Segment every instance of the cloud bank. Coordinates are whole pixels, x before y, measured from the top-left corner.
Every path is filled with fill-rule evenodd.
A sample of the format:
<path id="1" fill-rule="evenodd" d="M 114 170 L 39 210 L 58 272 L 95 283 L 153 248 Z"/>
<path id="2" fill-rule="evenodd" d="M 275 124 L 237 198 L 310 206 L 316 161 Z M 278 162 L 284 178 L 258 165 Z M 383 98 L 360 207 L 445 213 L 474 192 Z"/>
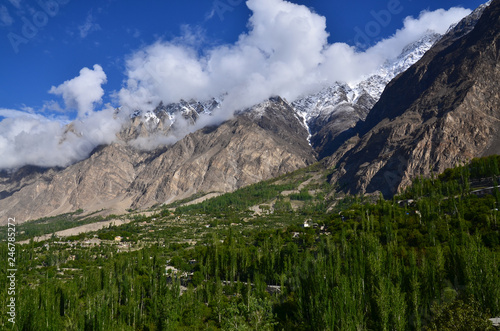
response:
<path id="1" fill-rule="evenodd" d="M 115 138 L 114 132 L 120 128 L 116 128 L 117 122 L 112 119 L 112 112 L 104 111 L 89 117 L 84 121 L 75 121 L 69 128 L 59 121 L 52 121 L 40 116 L 20 115 L 5 119 L 0 124 L 0 153 L 2 157 L 0 161 L 0 168 L 7 169 L 14 169 L 26 165 L 34 165 L 43 167 L 66 166 L 88 157 L 92 150 L 98 145 L 112 142 Z M 108 128 L 112 134 L 105 134 Z"/>
<path id="2" fill-rule="evenodd" d="M 101 103 L 107 78 L 101 66 L 95 64 L 92 69 L 83 68 L 78 76 L 50 89 L 49 93 L 62 97 L 68 111 L 76 110 L 78 114 L 76 120 L 69 124 L 60 120 L 50 120 L 40 115 L 12 110 L 0 109 L 0 116 L 5 118 L 0 124 L 0 168 L 15 168 L 30 164 L 44 167 L 65 166 L 86 158 L 96 146 L 113 142 L 126 119 L 126 115 L 137 109 L 152 110 L 161 100 L 165 103 L 177 102 L 183 99 L 205 100 L 215 96 L 225 95 L 223 107 L 211 116 L 202 116 L 195 125 L 176 129 L 173 137 L 159 137 L 153 141 L 143 142 L 150 148 L 156 144 L 172 143 L 200 127 L 222 121 L 231 117 L 235 111 L 249 107 L 274 95 L 280 95 L 291 101 L 302 95 L 313 92 L 326 85 L 336 81 L 355 82 L 370 74 L 388 59 L 396 57 L 406 45 L 419 39 L 430 30 L 442 34 L 454 23 L 470 13 L 469 9 L 457 8 L 421 13 L 418 18 L 407 17 L 404 21 L 404 26 L 393 35 L 363 52 L 345 43 L 329 44 L 325 18 L 313 12 L 307 7 L 280 0 L 248 0 L 247 5 L 252 12 L 248 25 L 248 32 L 242 33 L 236 43 L 203 49 L 197 48 L 199 34 L 192 34 L 169 41 L 159 41 L 131 54 L 126 61 L 125 81 L 121 90 L 114 93 L 117 103 L 122 106 L 122 119 L 117 118 L 110 106 L 96 112 L 95 107 Z"/>
<path id="3" fill-rule="evenodd" d="M 7 109 L 0 109 L 0 117 L 5 118 L 0 124 L 0 169 L 13 169 L 28 165 L 34 165 L 42 167 L 52 167 L 59 166 L 64 167 L 88 157 L 94 148 L 102 144 L 108 144 L 114 141 L 123 121 L 115 116 L 114 109 L 109 106 L 99 111 L 94 111 L 94 105 L 101 103 L 104 92 L 101 86 L 106 82 L 106 76 L 101 66 L 95 64 L 93 69 L 84 68 L 80 71 L 80 75 L 56 87 L 52 87 L 49 92 L 61 96 L 64 100 L 68 111 L 75 109 L 78 113 L 76 120 L 70 123 L 61 119 L 50 119 L 36 113 Z"/>
<path id="4" fill-rule="evenodd" d="M 27 165 L 34 165 L 42 167 L 53 167 L 57 166 L 64 167 L 86 158 L 97 146 L 113 142 L 116 138 L 116 133 L 120 130 L 122 122 L 114 117 L 114 109 L 107 109 L 97 112 L 93 112 L 83 119 L 68 123 L 48 119 L 43 116 L 10 110 L 0 109 L 0 116 L 7 118 L 0 122 L 0 169 L 15 169 Z"/>
<path id="5" fill-rule="evenodd" d="M 131 55 L 127 61 L 127 79 L 124 87 L 117 95 L 122 105 L 131 109 L 145 109 L 153 107 L 161 101 L 168 103 L 177 102 L 181 99 L 206 99 L 210 97 L 226 94 L 224 108 L 228 114 L 235 110 L 251 106 L 273 95 L 280 95 L 290 100 L 336 81 L 354 82 L 371 73 L 388 59 L 398 56 L 405 46 L 418 40 L 431 30 L 443 34 L 451 25 L 470 13 L 469 9 L 457 8 L 422 13 L 418 18 L 407 17 L 404 26 L 391 37 L 364 51 L 358 51 L 355 47 L 342 43 L 329 44 L 325 18 L 313 12 L 307 7 L 280 0 L 248 0 L 247 5 L 253 13 L 248 22 L 249 31 L 240 35 L 236 44 L 218 46 L 202 51 L 185 43 L 164 41 L 159 41 Z"/>

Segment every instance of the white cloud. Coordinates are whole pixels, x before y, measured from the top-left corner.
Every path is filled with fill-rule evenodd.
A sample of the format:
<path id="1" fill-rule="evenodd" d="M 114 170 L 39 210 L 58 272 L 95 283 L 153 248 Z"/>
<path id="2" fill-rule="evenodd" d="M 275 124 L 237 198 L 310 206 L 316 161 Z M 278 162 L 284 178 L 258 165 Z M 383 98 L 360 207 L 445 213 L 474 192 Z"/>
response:
<path id="1" fill-rule="evenodd" d="M 86 158 L 99 145 L 112 143 L 116 138 L 116 134 L 122 128 L 123 118 L 115 116 L 115 109 L 108 105 L 100 111 L 93 110 L 95 104 L 100 102 L 104 92 L 100 84 L 106 83 L 106 76 L 100 65 L 94 65 L 93 70 L 84 67 L 78 76 L 65 82 L 57 87 L 52 87 L 50 93 L 62 96 L 67 107 L 73 107 L 78 110 L 78 116 L 76 120 L 70 122 L 64 117 L 50 119 L 34 112 L 30 107 L 24 107 L 23 111 L 8 109 L 0 109 L 0 118 L 4 118 L 0 123 L 0 169 L 14 169 L 26 165 L 32 165 L 44 167 L 66 166 Z M 43 109 L 60 110 L 59 104 L 53 101 L 45 103 Z"/>
<path id="2" fill-rule="evenodd" d="M 168 103 L 193 98 L 201 100 L 225 94 L 224 106 L 212 116 L 202 115 L 195 125 L 191 126 L 179 119 L 171 137 L 155 137 L 135 141 L 136 146 L 143 148 L 153 148 L 159 144 L 169 144 L 204 126 L 221 122 L 231 117 L 235 110 L 249 107 L 273 95 L 280 95 L 291 101 L 301 95 L 336 81 L 355 81 L 372 72 L 389 58 L 397 56 L 406 45 L 419 39 L 430 29 L 443 34 L 452 23 L 456 22 L 471 11 L 461 8 L 424 12 L 417 18 L 405 18 L 404 26 L 393 35 L 365 51 L 359 51 L 354 47 L 343 43 L 329 44 L 325 18 L 305 7 L 280 0 L 248 0 L 247 4 L 253 13 L 249 21 L 249 31 L 240 35 L 236 43 L 214 47 L 200 51 L 197 39 L 202 38 L 197 30 L 185 29 L 185 35 L 169 42 L 159 41 L 132 54 L 126 61 L 127 75 L 124 87 L 115 94 L 124 110 L 151 110 L 161 101 Z M 102 85 L 108 80 L 101 66 L 95 64 L 93 69 L 83 68 L 78 76 L 50 89 L 50 93 L 62 96 L 67 108 L 78 110 L 78 118 L 69 125 L 65 119 L 48 119 L 31 112 L 4 109 L 0 109 L 0 116 L 5 118 L 0 124 L 0 168 L 14 168 L 29 164 L 47 167 L 68 165 L 87 157 L 96 146 L 113 142 L 126 119 L 126 111 L 117 119 L 111 106 L 99 111 L 94 111 L 95 105 L 101 103 L 104 92 Z M 60 109 L 56 103 L 46 103 L 46 109 Z M 93 29 L 84 27 L 81 31 L 82 37 Z"/>
<path id="3" fill-rule="evenodd" d="M 45 101 L 41 110 L 41 112 L 50 112 L 65 113 L 65 110 L 57 101 L 53 100 L 49 100 L 51 101 Z"/>
<path id="4" fill-rule="evenodd" d="M 22 117 L 37 118 L 41 119 L 44 117 L 43 116 L 27 111 L 21 111 L 17 110 L 0 108 L 0 117 L 7 118 L 18 118 Z"/>
<path id="5" fill-rule="evenodd" d="M 354 47 L 343 43 L 329 44 L 325 18 L 313 12 L 307 7 L 280 0 L 247 0 L 247 6 L 253 11 L 248 23 L 249 31 L 240 35 L 236 44 L 216 46 L 201 52 L 193 43 L 191 34 L 189 43 L 180 39 L 168 42 L 159 41 L 131 55 L 128 59 L 125 85 L 117 95 L 121 104 L 130 109 L 152 109 L 160 100 L 168 103 L 190 98 L 201 99 L 226 94 L 223 111 L 228 119 L 235 110 L 251 106 L 273 95 L 280 95 L 290 100 L 327 84 L 337 81 L 355 81 L 375 70 L 388 59 L 397 56 L 407 44 L 419 40 L 429 29 L 443 34 L 450 26 L 471 12 L 467 9 L 457 8 L 422 13 L 418 18 L 405 18 L 404 27 L 393 35 L 365 51 L 359 51 Z"/>
<path id="6" fill-rule="evenodd" d="M 72 122 L 68 127 L 67 121 L 51 120 L 39 115 L 14 110 L 0 109 L 0 117 L 7 117 L 0 122 L 0 169 L 14 169 L 28 164 L 43 167 L 66 166 L 81 160 L 87 158 L 94 148 L 102 144 L 108 144 L 115 140 L 116 134 L 120 129 L 122 122 L 114 117 L 114 109 L 108 108 L 98 112 L 93 112 L 83 119 Z"/>
<path id="7" fill-rule="evenodd" d="M 84 24 L 80 25 L 78 28 L 80 33 L 80 37 L 82 38 L 86 38 L 91 32 L 93 32 L 101 30 L 101 29 L 100 25 L 95 22 L 92 13 L 89 13 Z"/>
<path id="8" fill-rule="evenodd" d="M 104 91 L 100 85 L 107 83 L 107 78 L 101 66 L 95 64 L 93 70 L 86 68 L 81 69 L 79 76 L 67 81 L 56 87 L 53 86 L 49 91 L 49 93 L 62 96 L 67 107 L 77 109 L 79 117 L 84 117 L 93 111 L 94 104 L 101 102 L 104 94 Z"/>
<path id="9" fill-rule="evenodd" d="M 448 10 L 441 9 L 434 11 L 422 11 L 418 18 L 408 17 L 404 20 L 404 26 L 390 37 L 379 42 L 372 47 L 362 52 L 357 51 L 356 48 L 342 43 L 337 43 L 326 47 L 323 53 L 326 59 L 322 66 L 322 75 L 328 80 L 336 80 L 350 82 L 354 82 L 358 81 L 375 70 L 388 59 L 397 57 L 407 45 L 418 40 L 430 31 L 441 34 L 446 33 L 450 26 L 471 13 L 471 10 L 462 8 L 452 8 Z"/>

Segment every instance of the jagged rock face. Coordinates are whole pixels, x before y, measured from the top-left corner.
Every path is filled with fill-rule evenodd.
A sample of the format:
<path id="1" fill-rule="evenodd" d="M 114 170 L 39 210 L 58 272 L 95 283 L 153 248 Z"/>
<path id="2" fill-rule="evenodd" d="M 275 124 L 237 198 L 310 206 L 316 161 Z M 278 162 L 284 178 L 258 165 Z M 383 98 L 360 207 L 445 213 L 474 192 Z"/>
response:
<path id="1" fill-rule="evenodd" d="M 326 116 L 319 116 L 314 122 L 315 129 L 310 141 L 320 155 L 320 158 L 330 155 L 334 152 L 334 147 L 331 143 L 335 138 L 345 131 L 355 126 L 357 122 L 366 118 L 367 115 L 375 103 L 375 99 L 368 94 L 363 94 L 357 99 L 355 103 L 341 103 L 335 106 L 335 110 L 330 113 Z"/>
<path id="2" fill-rule="evenodd" d="M 210 191 L 226 192 L 303 167 L 316 161 L 314 152 L 307 141 L 308 132 L 287 102 L 279 98 L 274 98 L 239 115 L 217 127 L 207 128 L 188 135 L 174 145 L 157 149 L 151 152 L 140 152 L 123 141 L 99 148 L 87 159 L 64 169 L 41 169 L 26 167 L 13 174 L 0 173 L 0 216 L 16 217 L 20 222 L 41 217 L 55 215 L 80 209 L 93 210 L 107 209 L 111 211 L 122 212 L 131 207 L 142 208 L 183 198 L 200 191 Z"/>
<path id="3" fill-rule="evenodd" d="M 375 99 L 363 90 L 361 96 L 354 95 L 356 92 L 347 84 L 339 82 L 332 86 L 330 86 L 317 93 L 298 99 L 292 104 L 299 116 L 303 117 L 304 121 L 310 132 L 310 143 L 321 156 L 327 148 L 329 142 L 346 129 L 353 127 L 359 120 L 364 119 L 375 103 Z"/>
<path id="4" fill-rule="evenodd" d="M 0 201 L 1 216 L 16 217 L 20 222 L 45 216 L 51 216 L 72 211 L 81 208 L 98 210 L 107 206 L 103 203 L 115 199 L 124 193 L 143 166 L 140 162 L 145 160 L 145 155 L 130 148 L 118 144 L 114 144 L 98 149 L 87 159 L 64 169 L 48 169 L 44 170 L 30 167 L 26 167 L 9 176 L 1 176 L 0 181 L 0 191 L 3 195 Z"/>
<path id="5" fill-rule="evenodd" d="M 355 84 L 349 84 L 338 82 L 331 86 L 325 88 L 317 93 L 300 98 L 293 102 L 293 106 L 304 121 L 310 132 L 310 142 L 321 158 L 332 155 L 339 146 L 333 143 L 338 136 L 355 126 L 360 120 L 364 120 L 371 109 L 379 99 L 386 86 L 392 79 L 418 61 L 442 36 L 433 32 L 429 32 L 417 41 L 406 46 L 398 57 L 386 61 L 377 71 Z"/>
<path id="6" fill-rule="evenodd" d="M 339 166 L 340 171 L 335 180 L 349 192 L 370 192 L 380 191 L 387 197 L 407 186 L 414 177 L 444 170 L 474 157 L 499 152 L 500 140 L 500 70 L 499 66 L 500 54 L 500 1 L 493 1 L 471 32 L 457 39 L 457 30 L 453 30 L 437 44 L 417 63 L 389 84 L 381 98 L 368 115 L 365 122 L 359 123 L 342 146 L 329 160 L 330 164 Z M 471 16 L 457 26 L 470 26 Z"/>
<path id="7" fill-rule="evenodd" d="M 153 160 L 134 182 L 130 191 L 145 192 L 134 199 L 134 206 L 146 206 L 153 203 L 161 203 L 188 196 L 200 191 L 210 192 L 211 191 L 226 192 L 306 166 L 315 161 L 314 154 L 306 139 L 308 134 L 287 103 L 279 98 L 265 103 L 238 115 L 235 119 L 228 121 L 217 127 L 203 129 L 190 134 Z"/>
<path id="8" fill-rule="evenodd" d="M 118 134 L 121 141 L 128 142 L 134 141 L 135 139 L 152 137 L 156 135 L 169 136 L 176 121 L 183 120 L 189 125 L 193 125 L 199 118 L 201 114 L 211 114 L 215 109 L 219 108 L 222 100 L 213 98 L 204 102 L 199 102 L 194 100 L 188 101 L 182 100 L 177 103 L 172 103 L 165 106 L 162 101 L 153 111 L 146 111 L 136 110 L 131 116 L 131 124 Z"/>

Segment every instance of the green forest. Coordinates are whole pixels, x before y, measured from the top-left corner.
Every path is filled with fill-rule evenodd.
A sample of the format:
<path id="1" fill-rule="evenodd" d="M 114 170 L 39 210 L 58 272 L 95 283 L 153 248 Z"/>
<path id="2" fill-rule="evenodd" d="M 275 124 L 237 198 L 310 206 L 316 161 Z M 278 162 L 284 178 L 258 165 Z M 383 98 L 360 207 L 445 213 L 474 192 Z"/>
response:
<path id="1" fill-rule="evenodd" d="M 500 155 L 474 160 L 429 178 L 417 178 L 405 192 L 386 201 L 383 197 L 343 196 L 335 192 L 335 185 L 328 182 L 330 172 L 317 165 L 193 205 L 174 205 L 161 207 L 152 215 L 137 215 L 126 225 L 109 227 L 95 232 L 63 239 L 53 236 L 51 240 L 17 245 L 17 313 L 15 326 L 4 313 L 0 318 L 1 329 L 9 330 L 349 330 L 495 330 L 488 319 L 500 316 L 500 192 L 497 186 L 500 174 Z M 67 228 L 70 222 L 87 223 L 78 213 L 60 218 L 57 228 Z M 38 233 L 52 233 L 39 228 L 45 220 L 26 224 L 18 228 Z M 7 286 L 1 286 L 0 299 L 3 308 L 8 304 Z M 5 241 L 0 244 L 0 255 L 6 259 L 9 247 Z M 7 279 L 6 268 L 0 268 L 0 279 Z M 99 240 L 97 245 L 84 244 L 90 239 Z"/>

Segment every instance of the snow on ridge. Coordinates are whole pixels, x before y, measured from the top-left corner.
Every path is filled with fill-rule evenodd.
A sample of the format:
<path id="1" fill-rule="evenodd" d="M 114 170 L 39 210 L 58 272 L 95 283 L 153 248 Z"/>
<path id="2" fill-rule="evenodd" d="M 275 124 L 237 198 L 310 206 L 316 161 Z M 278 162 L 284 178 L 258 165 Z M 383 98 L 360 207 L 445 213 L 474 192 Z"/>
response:
<path id="1" fill-rule="evenodd" d="M 152 122 L 155 124 L 153 125 L 158 125 L 160 121 L 160 120 L 152 111 L 148 111 L 142 116 L 144 117 L 144 121 L 148 123 L 148 122 Z"/>
<path id="2" fill-rule="evenodd" d="M 357 104 L 363 95 L 368 95 L 376 102 L 380 97 L 387 84 L 400 73 L 405 71 L 419 60 L 442 36 L 438 34 L 430 31 L 423 38 L 413 43 L 406 46 L 398 57 L 394 59 L 386 61 L 376 72 L 363 78 L 360 82 L 350 83 L 338 82 L 331 86 L 326 87 L 314 94 L 308 95 L 293 102 L 293 106 L 300 115 L 309 123 L 319 116 L 325 116 L 334 111 L 342 104 Z"/>
<path id="3" fill-rule="evenodd" d="M 378 101 L 386 86 L 392 79 L 418 61 L 442 36 L 430 30 L 423 38 L 405 47 L 397 58 L 385 62 L 378 70 L 355 83 L 337 82 L 330 86 L 325 87 L 318 92 L 305 96 L 294 101 L 291 105 L 300 121 L 310 133 L 309 140 L 312 134 L 310 126 L 317 118 L 327 118 L 337 111 L 348 112 L 354 107 L 345 107 L 345 105 L 366 107 Z M 139 116 L 145 122 L 152 123 L 156 126 L 168 118 L 170 125 L 175 122 L 177 116 L 183 116 L 202 114 L 211 115 L 213 111 L 219 108 L 224 100 L 224 96 L 203 101 L 191 100 L 187 101 L 183 100 L 167 105 L 161 104 L 152 112 L 135 111 L 131 116 L 132 119 Z M 271 101 L 270 99 L 250 108 L 255 117 L 263 113 Z"/>
<path id="4" fill-rule="evenodd" d="M 217 98 L 213 98 L 205 101 L 190 100 L 190 101 L 181 100 L 176 103 L 166 104 L 160 103 L 154 110 L 150 111 L 135 110 L 130 116 L 130 119 L 140 118 L 143 123 L 147 124 L 151 131 L 155 129 L 162 122 L 167 126 L 173 126 L 178 116 L 189 117 L 192 113 L 195 118 L 201 114 L 211 115 L 215 109 L 219 109 L 223 101 L 223 96 Z"/>
<path id="5" fill-rule="evenodd" d="M 351 86 L 358 96 L 364 93 L 368 93 L 375 101 L 378 101 L 387 84 L 399 74 L 405 71 L 421 59 L 426 52 L 443 36 L 432 31 L 429 31 L 424 37 L 417 41 L 406 46 L 401 53 L 396 59 L 386 61 L 374 74 L 370 75 L 354 86 Z"/>
<path id="6" fill-rule="evenodd" d="M 419 60 L 430 47 L 439 39 L 440 35 L 430 32 L 424 38 L 407 46 L 397 58 L 386 62 L 375 73 L 364 78 L 361 82 L 348 84 L 344 82 L 339 82 L 327 87 L 316 93 L 308 95 L 295 101 L 291 104 L 308 131 L 310 132 L 310 123 L 320 116 L 325 117 L 339 109 L 347 109 L 341 105 L 358 104 L 360 98 L 367 95 L 377 102 L 388 83 L 398 74 L 404 71 Z M 155 110 L 145 112 L 138 110 L 130 115 L 131 119 L 139 116 L 143 122 L 158 124 L 168 118 L 170 125 L 174 123 L 177 116 L 186 116 L 190 114 L 205 114 L 210 115 L 221 106 L 224 100 L 224 95 L 203 101 L 191 100 L 187 101 L 181 100 L 177 103 L 165 105 L 161 103 Z M 263 112 L 268 104 L 269 100 L 250 108 L 257 115 Z"/>

